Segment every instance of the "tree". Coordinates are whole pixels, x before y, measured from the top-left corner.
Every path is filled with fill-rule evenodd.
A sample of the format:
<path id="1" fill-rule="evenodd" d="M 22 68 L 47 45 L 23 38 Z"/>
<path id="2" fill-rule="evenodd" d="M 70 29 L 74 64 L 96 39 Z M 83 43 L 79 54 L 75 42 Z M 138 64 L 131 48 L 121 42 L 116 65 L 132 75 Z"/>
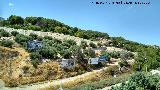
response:
<path id="1" fill-rule="evenodd" d="M 81 42 L 80 46 L 84 49 L 86 49 L 87 45 L 88 46 L 86 41 L 81 41 Z"/>
<path id="2" fill-rule="evenodd" d="M 95 58 L 96 56 L 95 51 L 91 49 L 88 49 L 88 56 L 92 58 Z"/>
<path id="3" fill-rule="evenodd" d="M 77 48 L 77 49 L 74 55 L 78 63 L 80 63 L 82 65 L 86 64 L 86 61 L 84 59 L 84 54 L 82 52 L 81 48 Z"/>
<path id="4" fill-rule="evenodd" d="M 23 18 L 19 16 L 11 15 L 8 19 L 8 20 L 12 26 L 13 25 L 18 24 L 23 25 L 24 21 L 24 19 Z"/>

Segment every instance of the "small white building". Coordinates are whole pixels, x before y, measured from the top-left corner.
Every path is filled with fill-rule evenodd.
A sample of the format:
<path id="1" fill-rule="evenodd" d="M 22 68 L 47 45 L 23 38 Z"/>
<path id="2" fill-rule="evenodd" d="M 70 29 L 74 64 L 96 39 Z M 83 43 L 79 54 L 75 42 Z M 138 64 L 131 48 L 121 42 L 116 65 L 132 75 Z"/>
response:
<path id="1" fill-rule="evenodd" d="M 88 63 L 89 64 L 98 64 L 99 60 L 98 56 L 97 58 L 89 58 Z"/>
<path id="2" fill-rule="evenodd" d="M 75 67 L 75 63 L 74 59 L 62 59 L 61 64 L 60 62 L 60 67 L 63 68 L 71 68 Z"/>

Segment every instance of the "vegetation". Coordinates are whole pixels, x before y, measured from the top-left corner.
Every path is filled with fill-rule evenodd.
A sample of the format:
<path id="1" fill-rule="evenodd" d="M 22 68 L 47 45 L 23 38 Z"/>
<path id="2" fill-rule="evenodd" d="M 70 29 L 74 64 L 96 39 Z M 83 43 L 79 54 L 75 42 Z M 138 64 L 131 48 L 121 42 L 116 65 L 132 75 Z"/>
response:
<path id="1" fill-rule="evenodd" d="M 15 35 L 20 34 L 16 31 L 12 31 L 11 33 L 13 36 L 17 36 Z"/>
<path id="2" fill-rule="evenodd" d="M 129 81 L 124 83 L 124 82 L 119 86 L 113 86 L 111 90 L 159 90 L 159 86 L 158 88 L 160 80 L 160 75 L 153 75 L 149 73 L 143 72 L 138 72 L 136 73 L 130 77 Z"/>
<path id="3" fill-rule="evenodd" d="M 6 47 L 12 48 L 13 42 L 14 41 L 8 40 L 2 40 L 1 42 L 0 40 L 0 45 Z"/>
<path id="4" fill-rule="evenodd" d="M 2 20 L 1 22 L 3 27 L 4 26 L 8 26 L 13 28 L 20 29 L 20 28 L 22 29 L 31 30 L 42 31 L 47 32 L 45 31 L 60 33 L 69 35 L 74 36 L 80 37 L 86 39 L 96 39 L 105 38 L 109 38 L 109 35 L 107 33 L 103 33 L 95 31 L 89 30 L 82 30 L 76 27 L 71 27 L 60 22 L 52 19 L 49 19 L 41 17 L 29 17 L 23 18 L 19 16 L 13 15 L 12 15 L 6 20 Z"/>
<path id="5" fill-rule="evenodd" d="M 10 35 L 11 34 L 5 31 L 6 30 L 1 29 L 0 32 L 0 37 L 9 37 Z"/>

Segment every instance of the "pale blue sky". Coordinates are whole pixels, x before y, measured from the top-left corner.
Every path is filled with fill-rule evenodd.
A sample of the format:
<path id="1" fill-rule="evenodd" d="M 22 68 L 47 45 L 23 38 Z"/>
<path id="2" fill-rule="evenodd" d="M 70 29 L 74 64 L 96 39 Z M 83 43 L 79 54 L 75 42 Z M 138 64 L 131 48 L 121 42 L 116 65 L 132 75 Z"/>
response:
<path id="1" fill-rule="evenodd" d="M 110 5 L 106 4 L 102 5 L 97 5 L 90 3 L 93 1 L 100 1 L 100 0 L 5 0 L 1 0 L 0 7 L 0 16 L 7 18 L 8 17 L 12 14 L 14 15 L 18 15 L 23 17 L 30 16 L 40 16 L 48 18 L 55 19 L 73 27 L 78 27 L 82 29 L 93 30 L 105 32 L 109 34 L 111 36 L 121 36 L 129 40 L 135 41 L 146 44 L 155 44 L 160 46 L 160 11 L 159 13 L 160 7 L 160 0 L 140 0 L 137 1 L 139 1 L 148 2 L 150 1 L 152 3 L 149 5 Z M 116 1 L 117 0 L 105 0 L 101 0 L 101 1 Z M 136 1 L 136 0 L 122 0 L 122 1 Z"/>

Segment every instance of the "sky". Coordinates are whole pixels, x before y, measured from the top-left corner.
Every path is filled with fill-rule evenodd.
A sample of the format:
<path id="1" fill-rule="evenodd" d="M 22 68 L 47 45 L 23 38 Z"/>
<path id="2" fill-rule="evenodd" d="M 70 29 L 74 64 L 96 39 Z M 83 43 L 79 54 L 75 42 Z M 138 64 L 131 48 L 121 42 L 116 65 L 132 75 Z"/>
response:
<path id="1" fill-rule="evenodd" d="M 0 7 L 0 17 L 8 18 L 11 15 L 16 15 L 24 17 L 24 18 L 28 16 L 38 16 L 57 20 L 62 22 L 73 27 L 76 27 L 87 30 L 93 30 L 107 33 L 111 36 L 119 36 L 123 37 L 128 40 L 135 41 L 140 43 L 152 45 L 156 45 L 160 46 L 160 11 L 159 13 L 160 7 L 160 0 L 1 0 Z M 133 4 L 131 5 L 123 4 L 119 5 L 115 4 L 108 4 L 109 2 L 115 2 L 116 1 L 120 1 L 124 2 L 128 1 L 137 2 L 150 2 L 150 4 L 142 4 L 137 5 Z M 95 4 L 96 1 L 103 2 L 108 2 L 108 3 L 102 4 Z"/>

